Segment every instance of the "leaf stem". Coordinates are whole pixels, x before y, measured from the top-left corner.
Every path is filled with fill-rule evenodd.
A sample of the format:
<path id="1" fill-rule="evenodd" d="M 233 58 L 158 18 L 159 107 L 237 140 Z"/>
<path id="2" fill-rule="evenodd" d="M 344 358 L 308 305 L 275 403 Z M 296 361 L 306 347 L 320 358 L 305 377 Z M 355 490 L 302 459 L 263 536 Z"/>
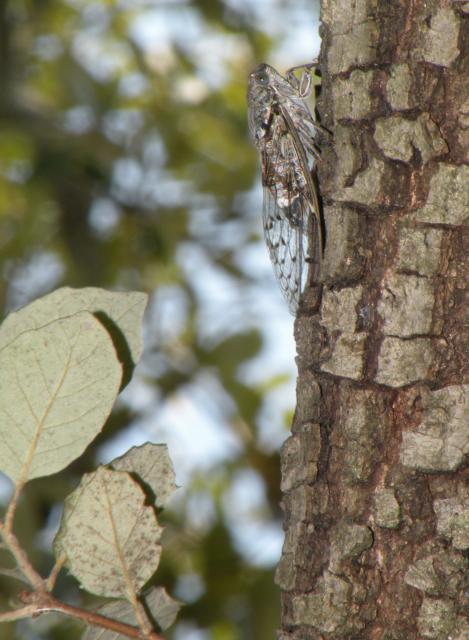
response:
<path id="1" fill-rule="evenodd" d="M 59 573 L 62 568 L 65 564 L 66 558 L 65 554 L 61 554 L 57 559 L 47 579 L 46 583 L 46 587 L 47 591 L 52 592 L 55 586 L 56 581 Z"/>
<path id="2" fill-rule="evenodd" d="M 42 591 L 46 588 L 44 582 L 40 574 L 36 572 L 29 560 L 26 553 L 21 547 L 17 538 L 13 532 L 8 526 L 7 520 L 5 523 L 0 522 L 0 534 L 9 550 L 15 559 L 18 567 L 23 574 L 34 588 L 39 591 Z"/>
<path id="3" fill-rule="evenodd" d="M 13 521 L 17 506 L 20 494 L 24 486 L 24 481 L 18 481 L 15 486 L 13 495 L 8 505 L 5 518 L 5 522 L 4 527 L 6 531 L 11 532 L 13 527 Z"/>

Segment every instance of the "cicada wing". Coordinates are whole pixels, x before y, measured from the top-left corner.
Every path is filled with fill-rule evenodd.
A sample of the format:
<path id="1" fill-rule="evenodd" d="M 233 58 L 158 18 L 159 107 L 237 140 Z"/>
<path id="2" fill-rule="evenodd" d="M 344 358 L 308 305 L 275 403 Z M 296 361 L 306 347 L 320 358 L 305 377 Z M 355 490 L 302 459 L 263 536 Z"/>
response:
<path id="1" fill-rule="evenodd" d="M 264 187 L 263 214 L 263 225 L 265 238 L 273 268 L 281 290 L 288 304 L 291 313 L 295 315 L 298 309 L 301 294 L 307 281 L 308 271 L 308 263 L 305 259 L 307 255 L 308 245 L 308 225 L 305 216 L 306 208 L 302 198 L 298 196 L 289 207 L 279 207 L 277 198 L 272 192 L 273 188 Z"/>
<path id="2" fill-rule="evenodd" d="M 263 224 L 265 239 L 276 277 L 292 314 L 297 314 L 301 296 L 306 286 L 318 281 L 322 251 L 322 238 L 320 225 L 319 206 L 317 195 L 308 167 L 297 152 L 297 145 L 293 136 L 283 130 L 282 140 L 274 153 L 272 149 L 263 157 L 263 181 L 264 185 L 263 212 Z"/>

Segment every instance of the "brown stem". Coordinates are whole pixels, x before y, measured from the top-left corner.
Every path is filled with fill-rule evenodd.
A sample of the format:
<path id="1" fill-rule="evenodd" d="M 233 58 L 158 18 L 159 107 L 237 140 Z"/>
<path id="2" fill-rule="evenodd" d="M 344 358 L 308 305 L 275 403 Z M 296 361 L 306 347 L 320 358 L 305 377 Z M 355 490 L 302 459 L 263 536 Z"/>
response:
<path id="1" fill-rule="evenodd" d="M 17 610 L 7 611 L 0 613 L 0 624 L 2 623 L 14 621 L 21 619 L 21 618 L 32 617 L 36 611 L 36 605 L 28 605 Z"/>
<path id="2" fill-rule="evenodd" d="M 24 591 L 19 594 L 20 601 L 28 606 L 9 612 L 0 613 L 0 623 L 50 612 L 57 612 L 83 621 L 88 624 L 98 626 L 121 634 L 130 638 L 136 638 L 142 640 L 164 640 L 163 636 L 151 630 L 145 632 L 140 628 L 115 620 L 99 614 L 66 604 L 55 598 L 47 591 L 48 587 L 52 587 L 63 564 L 63 558 L 59 558 L 50 575 L 46 584 L 42 578 L 34 569 L 24 551 L 20 546 L 16 537 L 6 524 L 0 521 L 0 534 L 3 538 L 6 546 L 15 558 L 18 567 L 34 588 L 33 592 Z"/>
<path id="3" fill-rule="evenodd" d="M 69 616 L 82 621 L 88 624 L 98 626 L 121 634 L 131 638 L 136 638 L 142 640 L 164 640 L 164 637 L 153 631 L 146 634 L 137 627 L 111 619 L 105 616 L 63 603 L 45 591 L 37 592 L 22 592 L 19 596 L 21 601 L 26 604 L 35 604 L 35 614 L 54 612 Z"/>
<path id="4" fill-rule="evenodd" d="M 35 570 L 31 564 L 25 552 L 21 547 L 14 533 L 10 530 L 6 524 L 0 522 L 0 533 L 8 549 L 14 557 L 18 567 L 23 574 L 34 588 L 39 591 L 44 590 L 44 582 L 41 576 Z"/>
<path id="5" fill-rule="evenodd" d="M 55 586 L 56 581 L 59 573 L 65 563 L 66 559 L 65 554 L 62 554 L 56 561 L 54 565 L 46 582 L 46 589 L 48 592 L 52 592 Z"/>
<path id="6" fill-rule="evenodd" d="M 13 495 L 7 508 L 5 519 L 5 523 L 4 527 L 6 531 L 10 532 L 12 531 L 14 515 L 15 515 L 17 506 L 21 492 L 24 486 L 24 481 L 18 481 L 15 486 Z"/>

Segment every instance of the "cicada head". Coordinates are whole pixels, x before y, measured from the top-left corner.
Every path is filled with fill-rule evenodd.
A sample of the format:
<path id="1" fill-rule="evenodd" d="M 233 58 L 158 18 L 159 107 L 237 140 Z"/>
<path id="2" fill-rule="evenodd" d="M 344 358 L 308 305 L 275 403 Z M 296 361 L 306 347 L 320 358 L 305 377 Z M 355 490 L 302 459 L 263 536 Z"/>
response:
<path id="1" fill-rule="evenodd" d="M 266 64 L 260 64 L 250 73 L 248 81 L 247 101 L 248 105 L 248 120 L 250 135 L 255 145 L 260 146 L 268 128 L 268 124 L 270 120 L 272 107 L 275 96 L 275 91 L 272 82 L 274 74 L 279 75 L 273 68 Z"/>

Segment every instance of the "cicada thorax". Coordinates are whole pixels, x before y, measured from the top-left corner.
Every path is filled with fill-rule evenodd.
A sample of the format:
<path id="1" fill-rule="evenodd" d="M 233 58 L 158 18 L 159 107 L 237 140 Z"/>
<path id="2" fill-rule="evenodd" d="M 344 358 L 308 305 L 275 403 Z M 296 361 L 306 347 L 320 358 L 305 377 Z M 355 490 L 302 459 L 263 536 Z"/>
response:
<path id="1" fill-rule="evenodd" d="M 307 181 L 305 173 L 305 168 L 301 163 L 300 159 L 292 142 L 291 135 L 280 115 L 275 115 L 271 127 L 272 135 L 266 137 L 265 148 L 263 159 L 263 184 L 267 187 L 280 208 L 284 210 L 284 215 L 290 218 L 289 209 L 305 190 Z"/>

